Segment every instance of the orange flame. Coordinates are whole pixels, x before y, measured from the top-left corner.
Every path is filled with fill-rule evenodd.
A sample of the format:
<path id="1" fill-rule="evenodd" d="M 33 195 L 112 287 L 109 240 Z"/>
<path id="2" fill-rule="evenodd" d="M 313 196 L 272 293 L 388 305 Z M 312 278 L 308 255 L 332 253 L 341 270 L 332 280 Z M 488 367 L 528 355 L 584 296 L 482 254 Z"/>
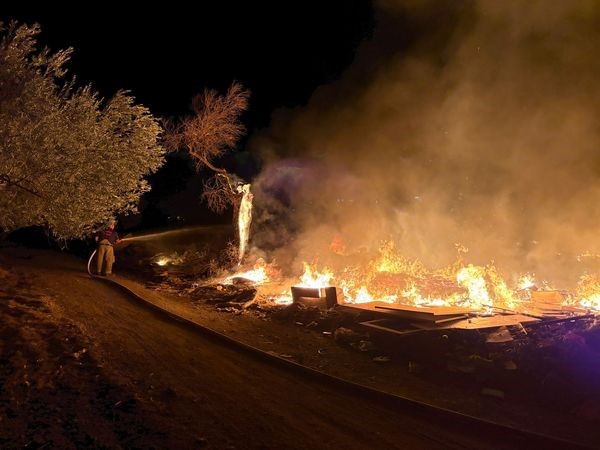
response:
<path id="1" fill-rule="evenodd" d="M 296 286 L 304 287 L 319 288 L 331 286 L 331 281 L 334 277 L 333 273 L 329 268 L 325 268 L 320 272 L 316 270 L 316 265 L 311 265 L 305 262 L 303 263 L 304 267 L 304 272 L 300 279 L 300 283 Z"/>

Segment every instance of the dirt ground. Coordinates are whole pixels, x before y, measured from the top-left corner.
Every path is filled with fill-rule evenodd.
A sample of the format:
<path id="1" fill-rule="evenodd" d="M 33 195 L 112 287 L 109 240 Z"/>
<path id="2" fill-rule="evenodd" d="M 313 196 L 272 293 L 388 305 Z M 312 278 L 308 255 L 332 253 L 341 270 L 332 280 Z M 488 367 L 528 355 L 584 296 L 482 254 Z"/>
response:
<path id="1" fill-rule="evenodd" d="M 118 291 L 84 275 L 85 260 L 54 252 L 7 248 L 0 250 L 0 448 L 12 448 L 429 448 L 522 448 L 526 445 L 510 436 L 486 435 L 416 415 L 390 410 L 296 377 L 207 339 L 124 298 Z M 464 407 L 466 412 L 505 417 L 512 410 L 511 421 L 531 421 L 532 416 L 543 417 L 548 429 L 573 425 L 567 414 L 542 414 L 545 408 L 481 396 L 479 391 L 452 384 L 436 386 L 425 376 L 409 372 L 404 365 L 373 362 L 371 354 L 339 345 L 330 336 L 293 323 L 274 322 L 258 315 L 237 315 L 189 305 L 189 299 L 168 297 L 148 290 L 132 280 L 122 280 L 152 298 L 214 328 L 263 349 L 342 377 L 445 406 Z M 599 442 L 581 418 L 569 429 L 587 433 L 588 442 Z"/>
<path id="2" fill-rule="evenodd" d="M 512 343 L 486 344 L 486 333 L 472 332 L 437 332 L 395 339 L 386 333 L 365 332 L 354 315 L 335 309 L 326 312 L 297 305 L 266 310 L 253 304 L 246 310 L 228 306 L 229 302 L 206 300 L 204 295 L 198 296 L 198 289 L 170 289 L 168 283 L 145 283 L 146 278 L 137 271 L 128 272 L 118 280 L 161 307 L 258 348 L 335 376 L 391 393 L 515 427 L 596 445 L 600 438 L 597 425 L 600 421 L 600 325 L 594 317 L 545 325 L 523 331 Z M 224 288 L 220 295 L 227 298 L 228 293 Z M 207 292 L 219 292 L 211 287 Z"/>

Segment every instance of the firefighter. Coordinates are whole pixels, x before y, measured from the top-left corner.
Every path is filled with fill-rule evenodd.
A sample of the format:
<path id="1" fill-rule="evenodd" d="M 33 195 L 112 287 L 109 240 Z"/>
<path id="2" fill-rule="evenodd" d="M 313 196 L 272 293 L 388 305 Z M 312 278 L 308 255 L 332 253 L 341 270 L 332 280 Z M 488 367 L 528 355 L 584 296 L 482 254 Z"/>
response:
<path id="1" fill-rule="evenodd" d="M 111 220 L 105 229 L 99 232 L 95 237 L 95 239 L 98 245 L 97 254 L 97 274 L 99 275 L 112 276 L 112 266 L 115 260 L 114 251 L 113 246 L 121 242 L 117 232 L 115 229 L 116 221 Z M 104 262 L 104 272 L 102 270 Z"/>

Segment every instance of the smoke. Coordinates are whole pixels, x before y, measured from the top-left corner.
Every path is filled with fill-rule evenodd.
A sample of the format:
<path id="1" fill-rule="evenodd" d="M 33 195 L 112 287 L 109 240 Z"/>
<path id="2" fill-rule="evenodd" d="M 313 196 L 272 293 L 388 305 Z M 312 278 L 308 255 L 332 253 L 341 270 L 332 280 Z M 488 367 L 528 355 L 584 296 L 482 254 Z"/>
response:
<path id="1" fill-rule="evenodd" d="M 456 242 L 468 247 L 467 261 L 479 264 L 494 262 L 507 275 L 532 271 L 543 277 L 565 283 L 594 266 L 594 258 L 578 262 L 576 256 L 586 252 L 600 253 L 600 57 L 600 5 L 594 1 L 504 1 L 486 0 L 458 2 L 382 0 L 377 3 L 377 25 L 373 37 L 360 47 L 353 65 L 339 82 L 318 88 L 305 108 L 277 111 L 268 130 L 254 137 L 251 143 L 268 163 L 255 185 L 257 205 L 261 209 L 253 227 L 255 245 L 273 253 L 292 267 L 325 253 L 333 237 L 340 236 L 347 248 L 372 250 L 384 239 L 392 239 L 407 256 L 418 259 L 433 268 L 449 264 L 456 256 Z"/>

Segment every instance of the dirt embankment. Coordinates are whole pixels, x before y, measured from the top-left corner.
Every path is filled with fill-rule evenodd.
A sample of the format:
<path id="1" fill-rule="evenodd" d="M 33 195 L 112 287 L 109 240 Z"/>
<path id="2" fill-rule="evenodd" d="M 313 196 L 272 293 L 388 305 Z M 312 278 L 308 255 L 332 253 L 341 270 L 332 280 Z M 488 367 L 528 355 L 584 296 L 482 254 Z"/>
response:
<path id="1" fill-rule="evenodd" d="M 0 260 L 0 433 L 0 448 L 74 448 L 103 446 L 110 447 L 152 447 L 167 443 L 166 437 L 150 413 L 141 408 L 135 394 L 105 375 L 100 364 L 89 352 L 92 345 L 76 324 L 63 316 L 60 305 L 40 285 L 35 275 L 18 268 L 5 257 Z M 13 257 L 22 258 L 19 262 L 26 266 L 28 254 L 19 252 Z"/>

